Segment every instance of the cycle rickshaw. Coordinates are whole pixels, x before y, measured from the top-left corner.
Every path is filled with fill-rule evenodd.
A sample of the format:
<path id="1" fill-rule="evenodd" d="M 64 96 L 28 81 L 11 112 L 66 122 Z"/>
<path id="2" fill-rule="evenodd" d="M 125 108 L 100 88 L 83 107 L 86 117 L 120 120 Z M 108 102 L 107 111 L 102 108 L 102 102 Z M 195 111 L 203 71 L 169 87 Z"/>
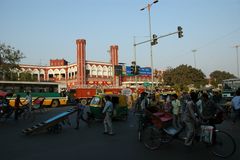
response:
<path id="1" fill-rule="evenodd" d="M 182 135 L 184 132 L 185 126 L 178 129 L 174 128 L 171 123 L 172 118 L 171 114 L 162 110 L 156 110 L 152 111 L 148 109 L 144 111 L 148 120 L 142 121 L 144 123 L 140 126 L 144 126 L 141 131 L 141 139 L 146 147 L 151 150 L 159 149 L 161 145 L 169 143 L 174 139 L 184 140 L 184 137 Z M 231 156 L 235 153 L 236 149 L 236 145 L 235 141 L 231 135 L 224 131 L 216 129 L 215 125 L 216 124 L 220 124 L 223 120 L 222 113 L 218 113 L 214 116 L 216 116 L 215 124 L 209 122 L 206 122 L 201 125 L 201 130 L 200 139 L 197 141 L 204 143 L 210 150 L 214 155 L 219 157 L 226 158 Z M 147 126 L 146 124 L 147 121 Z"/>
<path id="2" fill-rule="evenodd" d="M 7 92 L 1 91 L 0 89 L 0 119 L 4 119 L 6 120 L 11 116 L 14 111 L 14 108 L 9 105 L 9 101 L 7 97 L 12 96 L 12 94 Z"/>

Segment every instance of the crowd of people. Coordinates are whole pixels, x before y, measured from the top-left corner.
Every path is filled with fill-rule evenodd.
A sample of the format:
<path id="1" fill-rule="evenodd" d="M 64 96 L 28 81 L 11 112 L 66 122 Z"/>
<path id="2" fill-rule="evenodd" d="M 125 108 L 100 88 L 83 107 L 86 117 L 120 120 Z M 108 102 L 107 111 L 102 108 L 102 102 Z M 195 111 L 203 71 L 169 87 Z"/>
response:
<path id="1" fill-rule="evenodd" d="M 204 91 L 192 91 L 188 93 L 186 92 L 179 94 L 174 93 L 170 94 L 161 94 L 157 89 L 154 93 L 147 92 L 143 92 L 140 94 L 134 92 L 128 97 L 129 105 L 132 105 L 131 110 L 135 112 L 139 112 L 144 113 L 146 109 L 151 110 L 167 112 L 172 115 L 172 126 L 177 129 L 180 129 L 184 126 L 186 129 L 186 134 L 185 145 L 188 146 L 192 145 L 194 137 L 198 134 L 201 122 L 205 121 L 210 125 L 214 125 L 222 122 L 223 118 L 224 109 L 221 105 L 221 94 L 217 93 L 210 92 Z M 105 115 L 103 123 L 104 125 L 104 134 L 110 135 L 114 135 L 112 123 L 113 105 L 109 96 L 105 96 L 105 105 L 102 112 Z M 232 106 L 234 114 L 232 120 L 234 124 L 239 117 L 240 119 L 240 89 L 236 91 L 236 96 L 232 100 Z M 79 117 L 77 123 L 77 129 L 79 125 Z"/>
<path id="2" fill-rule="evenodd" d="M 186 136 L 185 145 L 189 146 L 192 145 L 194 137 L 198 132 L 199 125 L 201 121 L 208 121 L 209 124 L 214 126 L 218 120 L 221 122 L 221 117 L 218 118 L 217 116 L 223 116 L 217 113 L 223 113 L 224 109 L 220 106 L 221 100 L 221 94 L 212 94 L 212 92 L 202 91 L 197 92 L 192 90 L 190 93 L 184 92 L 180 94 L 173 93 L 171 94 L 162 94 L 157 90 L 153 92 L 143 92 L 139 95 L 137 92 L 133 92 L 129 97 L 130 102 L 129 103 L 132 107 L 131 109 L 135 112 L 139 112 L 144 113 L 146 109 L 151 110 L 167 112 L 172 115 L 172 126 L 177 129 L 181 129 L 184 125 L 187 131 Z M 103 122 L 104 126 L 104 134 L 110 135 L 114 135 L 112 123 L 113 108 L 113 104 L 109 96 L 106 96 L 103 111 L 102 109 L 102 114 L 104 114 L 104 118 Z M 24 103 L 20 99 L 20 95 L 16 95 L 14 110 L 15 114 L 14 119 L 17 120 L 21 115 L 23 111 L 22 107 L 23 105 L 28 107 L 31 112 L 32 108 L 32 97 L 29 91 L 28 93 L 27 91 Z M 240 89 L 238 89 L 234 97 L 231 102 L 233 112 L 232 121 L 234 125 L 240 117 Z M 85 117 L 83 119 L 83 111 L 86 107 L 79 103 L 77 106 L 78 111 L 76 121 L 76 129 L 80 128 L 79 127 L 80 119 L 84 121 L 89 124 Z"/>
<path id="3" fill-rule="evenodd" d="M 163 96 L 157 92 L 153 92 L 152 94 L 146 92 L 142 92 L 140 96 L 133 103 L 133 108 L 134 112 L 144 112 L 145 109 L 152 110 L 160 110 L 164 112 L 172 113 L 172 126 L 179 129 L 185 126 L 187 132 L 185 142 L 186 147 L 192 144 L 195 135 L 199 132 L 197 131 L 200 126 L 200 121 L 208 121 L 209 124 L 214 125 L 216 122 L 216 115 L 217 115 L 223 112 L 223 108 L 220 106 L 220 102 L 221 98 L 214 96 L 207 92 L 202 92 L 204 91 L 198 92 L 192 91 L 189 93 L 184 93 L 177 95 L 176 93 L 170 94 Z M 239 98 L 240 100 L 240 93 Z"/>

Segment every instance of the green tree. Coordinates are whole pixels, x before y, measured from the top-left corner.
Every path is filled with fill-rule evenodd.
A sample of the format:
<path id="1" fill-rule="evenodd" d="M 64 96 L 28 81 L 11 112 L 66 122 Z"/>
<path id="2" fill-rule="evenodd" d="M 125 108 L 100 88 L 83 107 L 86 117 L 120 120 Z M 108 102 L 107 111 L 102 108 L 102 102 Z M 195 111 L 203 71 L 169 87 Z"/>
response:
<path id="1" fill-rule="evenodd" d="M 213 86 L 217 87 L 218 84 L 221 84 L 224 79 L 236 78 L 237 77 L 230 73 L 229 72 L 216 70 L 217 71 L 213 71 L 210 75 L 210 81 Z"/>
<path id="2" fill-rule="evenodd" d="M 37 81 L 37 77 L 35 77 L 30 73 L 32 72 L 26 71 L 22 72 L 18 75 L 20 76 L 17 78 L 21 81 Z"/>
<path id="3" fill-rule="evenodd" d="M 15 48 L 8 45 L 3 44 L 5 43 L 0 43 L 0 80 L 12 80 L 16 79 L 16 70 L 20 68 L 18 63 L 20 62 L 22 58 L 26 58 L 25 57 L 22 52 L 19 52 L 21 51 L 15 49 Z"/>
<path id="4" fill-rule="evenodd" d="M 207 80 L 206 82 L 205 76 L 206 77 L 202 71 L 194 68 L 190 66 L 186 65 L 181 65 L 173 69 L 171 68 L 167 69 L 163 75 L 163 78 L 166 85 L 168 85 L 175 86 L 176 88 L 181 90 L 187 88 L 185 87 L 191 84 L 198 88 L 206 84 Z"/>
<path id="5" fill-rule="evenodd" d="M 173 68 L 169 67 L 168 67 L 163 74 L 164 85 L 170 85 L 170 86 L 174 85 L 172 80 L 172 76 Z"/>

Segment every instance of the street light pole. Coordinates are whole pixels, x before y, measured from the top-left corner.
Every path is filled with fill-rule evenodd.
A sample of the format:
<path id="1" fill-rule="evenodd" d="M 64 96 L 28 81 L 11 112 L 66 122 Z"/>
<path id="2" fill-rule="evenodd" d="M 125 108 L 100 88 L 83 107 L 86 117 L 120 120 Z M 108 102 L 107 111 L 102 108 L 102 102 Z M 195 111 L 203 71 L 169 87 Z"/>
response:
<path id="1" fill-rule="evenodd" d="M 234 47 L 236 48 L 236 52 L 237 66 L 237 73 L 239 79 L 239 64 L 238 51 L 238 47 L 240 47 L 240 45 L 235 45 Z"/>
<path id="2" fill-rule="evenodd" d="M 135 72 L 136 70 L 136 63 L 137 65 L 136 58 L 136 38 L 134 35 L 133 39 L 134 37 L 133 42 L 134 40 L 134 56 L 135 68 Z M 137 85 L 137 75 L 135 75 L 135 88 L 136 92 L 138 88 Z"/>
<path id="3" fill-rule="evenodd" d="M 195 49 L 193 50 L 192 50 L 194 58 L 194 66 L 196 69 L 196 57 L 195 52 L 198 50 Z"/>
<path id="4" fill-rule="evenodd" d="M 152 47 L 152 43 L 151 45 L 152 39 L 151 24 L 151 15 L 150 13 L 151 7 L 153 4 L 158 2 L 158 0 L 155 0 L 155 1 L 150 4 L 149 4 L 145 7 L 141 9 L 140 10 L 142 11 L 146 9 L 147 7 L 148 11 L 149 26 L 149 30 L 150 44 L 150 51 L 151 65 L 151 92 L 153 92 L 153 85 L 154 87 L 153 80 L 153 62 Z"/>

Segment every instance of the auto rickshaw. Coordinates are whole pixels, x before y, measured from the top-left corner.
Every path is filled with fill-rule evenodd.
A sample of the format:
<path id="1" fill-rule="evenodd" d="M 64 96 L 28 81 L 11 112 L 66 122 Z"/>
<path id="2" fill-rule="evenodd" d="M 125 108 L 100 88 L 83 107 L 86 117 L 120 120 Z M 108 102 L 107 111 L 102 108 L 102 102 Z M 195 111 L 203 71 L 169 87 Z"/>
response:
<path id="1" fill-rule="evenodd" d="M 95 119 L 102 119 L 104 118 L 104 114 L 102 112 L 105 105 L 105 97 L 106 95 L 110 96 L 111 100 L 111 101 L 113 104 L 114 111 L 113 112 L 113 117 L 111 118 L 115 119 L 126 120 L 128 116 L 128 111 L 127 98 L 125 95 L 109 94 L 101 94 L 94 96 L 91 101 L 89 107 L 90 105 L 90 110 L 92 114 Z"/>

